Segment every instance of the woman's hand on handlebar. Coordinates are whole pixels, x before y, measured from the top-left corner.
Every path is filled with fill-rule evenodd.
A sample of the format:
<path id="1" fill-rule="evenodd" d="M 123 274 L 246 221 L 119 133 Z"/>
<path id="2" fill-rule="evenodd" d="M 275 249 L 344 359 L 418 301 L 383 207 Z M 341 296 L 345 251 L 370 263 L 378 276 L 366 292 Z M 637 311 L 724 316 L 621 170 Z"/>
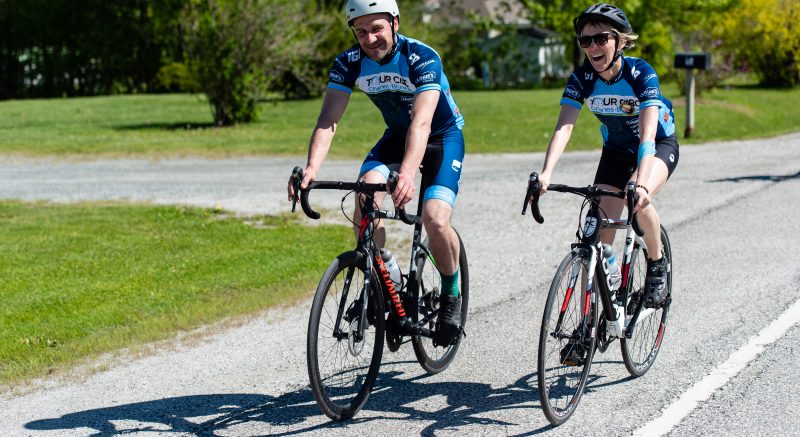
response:
<path id="1" fill-rule="evenodd" d="M 640 211 L 647 207 L 651 202 L 651 198 L 649 193 L 645 189 L 640 186 L 636 186 L 636 192 L 638 195 L 637 203 L 635 208 L 636 212 Z"/>

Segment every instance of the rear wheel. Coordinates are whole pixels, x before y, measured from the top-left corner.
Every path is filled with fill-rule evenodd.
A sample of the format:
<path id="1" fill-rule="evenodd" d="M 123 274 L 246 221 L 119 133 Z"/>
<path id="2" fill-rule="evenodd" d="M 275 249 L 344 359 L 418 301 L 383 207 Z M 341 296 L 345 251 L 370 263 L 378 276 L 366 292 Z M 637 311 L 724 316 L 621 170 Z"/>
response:
<path id="1" fill-rule="evenodd" d="M 416 262 L 419 296 L 416 322 L 430 316 L 426 327 L 434 331 L 436 316 L 431 317 L 432 313 L 439 308 L 439 297 L 441 293 L 441 279 L 433 258 L 428 249 L 428 237 L 420 245 Z M 455 357 L 461 342 L 465 336 L 460 335 L 456 343 L 444 348 L 434 346 L 432 338 L 420 335 L 416 335 L 411 337 L 415 354 L 420 365 L 430 374 L 436 374 L 446 369 Z M 461 326 L 465 328 L 468 312 L 469 288 L 469 275 L 467 258 L 463 243 L 459 235 L 459 282 L 461 301 Z"/>
<path id="2" fill-rule="evenodd" d="M 544 414 L 552 424 L 559 425 L 567 421 L 574 412 L 581 398 L 588 378 L 595 349 L 598 318 L 597 308 L 587 294 L 588 282 L 591 274 L 588 269 L 588 258 L 583 250 L 573 250 L 562 262 L 557 271 L 550 288 L 543 316 L 539 339 L 538 362 L 538 385 L 540 401 Z"/>
<path id="3" fill-rule="evenodd" d="M 655 361 L 663 341 L 671 301 L 672 283 L 672 256 L 670 243 L 666 230 L 661 226 L 661 241 L 663 248 L 663 254 L 667 259 L 670 266 L 667 276 L 667 292 L 665 300 L 659 307 L 654 309 L 642 308 L 630 339 L 621 338 L 621 349 L 624 363 L 630 374 L 637 377 L 645 374 Z M 644 288 L 646 272 L 646 251 L 641 240 L 637 238 L 638 242 L 634 248 L 634 256 L 631 266 L 629 278 L 632 284 L 627 310 L 632 313 L 644 292 Z"/>
<path id="4" fill-rule="evenodd" d="M 326 270 L 317 288 L 310 315 L 307 337 L 307 363 L 312 392 L 321 410 L 330 418 L 339 421 L 354 416 L 365 403 L 375 382 L 381 361 L 384 337 L 384 308 L 380 289 L 374 279 L 365 276 L 365 259 L 363 254 L 358 252 L 346 252 L 336 258 Z M 368 289 L 368 307 L 364 309 L 363 294 L 364 286 Z M 359 335 L 360 323 L 364 326 L 363 335 Z"/>

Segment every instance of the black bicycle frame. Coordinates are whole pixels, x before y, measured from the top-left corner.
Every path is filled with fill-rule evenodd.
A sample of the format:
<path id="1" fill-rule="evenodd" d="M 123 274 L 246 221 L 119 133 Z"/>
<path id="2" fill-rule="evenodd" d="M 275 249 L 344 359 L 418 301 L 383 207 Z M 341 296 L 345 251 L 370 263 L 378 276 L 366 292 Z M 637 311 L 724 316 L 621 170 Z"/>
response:
<path id="1" fill-rule="evenodd" d="M 622 282 L 617 292 L 622 293 L 622 302 L 627 302 L 627 297 L 632 291 L 632 285 L 630 268 L 632 264 L 635 246 L 635 235 L 643 236 L 633 211 L 638 199 L 633 182 L 629 182 L 624 192 L 614 192 L 603 190 L 593 186 L 579 188 L 554 184 L 549 186 L 547 190 L 566 192 L 582 195 L 589 200 L 590 206 L 585 221 L 583 232 L 579 233 L 579 242 L 573 244 L 571 248 L 589 252 L 588 272 L 595 272 L 588 277 L 589 285 L 583 298 L 587 300 L 591 299 L 593 288 L 596 287 L 602 303 L 604 318 L 609 322 L 616 322 L 619 317 L 614 307 L 611 297 L 613 293 L 609 286 L 608 273 L 602 266 L 601 257 L 602 252 L 600 238 L 600 229 L 625 229 L 626 233 L 623 263 L 621 267 Z M 599 204 L 599 196 L 609 196 L 627 199 L 628 219 L 617 219 L 603 218 Z M 541 187 L 537 173 L 532 173 L 523 206 L 522 215 L 530 203 L 532 215 L 537 222 L 544 223 L 538 207 L 539 192 Z M 643 301 L 640 299 L 623 334 L 626 338 L 630 338 L 643 306 Z M 592 316 L 588 311 L 588 306 L 584 306 L 584 318 Z M 557 323 L 555 332 L 560 333 L 561 315 Z M 564 307 L 572 296 L 571 292 L 565 298 Z M 624 307 L 622 315 L 628 309 Z M 591 321 L 585 319 L 586 324 Z"/>
<path id="2" fill-rule="evenodd" d="M 385 185 L 360 182 L 349 183 L 345 182 L 314 181 L 305 190 L 299 190 L 299 183 L 302 179 L 302 169 L 296 167 L 293 174 L 296 180 L 296 192 L 300 191 L 299 200 L 306 215 L 313 219 L 318 219 L 320 215 L 312 210 L 308 202 L 309 191 L 314 188 L 325 189 L 353 190 L 360 197 L 358 203 L 361 210 L 361 221 L 355 250 L 363 254 L 365 259 L 364 272 L 365 280 L 361 290 L 361 315 L 356 333 L 356 340 L 360 341 L 367 326 L 367 309 L 369 305 L 371 278 L 374 271 L 378 278 L 385 276 L 379 285 L 382 291 L 381 298 L 388 297 L 390 302 L 389 309 L 401 322 L 404 334 L 432 336 L 431 330 L 424 326 L 437 314 L 438 310 L 433 311 L 429 316 L 412 325 L 411 321 L 418 317 L 419 286 L 416 262 L 421 250 L 422 221 L 421 217 L 423 205 L 422 197 L 427 179 L 423 171 L 423 181 L 419 196 L 416 215 L 408 215 L 403 208 L 391 212 L 380 210 L 375 203 L 372 193 L 385 190 Z M 410 266 L 407 273 L 405 292 L 408 297 L 406 301 L 414 304 L 404 306 L 398 290 L 394 290 L 394 286 L 384 273 L 385 269 L 380 253 L 373 239 L 376 222 L 380 219 L 400 220 L 414 226 Z M 341 320 L 347 310 L 344 306 L 352 280 L 353 268 L 347 274 L 337 314 L 336 320 Z M 347 338 L 337 323 L 334 329 L 333 336 L 338 339 Z"/>

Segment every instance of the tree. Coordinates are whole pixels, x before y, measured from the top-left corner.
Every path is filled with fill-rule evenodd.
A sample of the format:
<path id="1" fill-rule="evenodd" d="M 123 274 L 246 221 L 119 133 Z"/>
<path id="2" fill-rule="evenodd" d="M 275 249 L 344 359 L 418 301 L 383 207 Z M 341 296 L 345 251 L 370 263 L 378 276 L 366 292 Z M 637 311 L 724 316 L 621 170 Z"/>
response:
<path id="1" fill-rule="evenodd" d="M 106 94 L 116 92 L 143 92 L 151 90 L 155 76 L 164 58 L 171 57 L 171 50 L 178 46 L 178 32 L 168 30 L 171 21 L 177 16 L 184 0 L 130 0 L 122 2 L 111 2 L 103 0 L 0 0 L 0 98 L 43 97 Z"/>
<path id="2" fill-rule="evenodd" d="M 187 6 L 182 23 L 185 30 L 186 57 L 210 103 L 216 126 L 228 126 L 240 122 L 247 122 L 256 118 L 256 104 L 274 81 L 289 72 L 302 79 L 310 75 L 307 63 L 297 61 L 309 57 L 314 53 L 315 47 L 312 40 L 302 38 L 309 28 L 300 2 L 289 2 L 281 0 L 191 0 Z"/>
<path id="3" fill-rule="evenodd" d="M 749 66 L 758 76 L 762 85 L 784 87 L 800 84 L 800 19 L 800 3 L 796 0 L 741 0 L 740 5 L 724 16 L 720 17 L 716 33 L 721 40 L 724 48 L 732 53 L 739 66 Z"/>

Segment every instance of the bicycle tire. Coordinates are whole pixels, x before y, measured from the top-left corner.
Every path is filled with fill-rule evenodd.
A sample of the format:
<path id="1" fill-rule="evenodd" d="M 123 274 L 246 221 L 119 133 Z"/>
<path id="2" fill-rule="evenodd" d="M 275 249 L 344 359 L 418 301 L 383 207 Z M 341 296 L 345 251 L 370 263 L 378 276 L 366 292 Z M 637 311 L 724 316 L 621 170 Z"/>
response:
<path id="1" fill-rule="evenodd" d="M 585 295 L 588 279 L 595 274 L 588 270 L 588 252 L 578 249 L 570 252 L 559 265 L 550 288 L 544 310 L 540 332 L 537 365 L 538 390 L 541 407 L 549 422 L 555 425 L 560 425 L 567 421 L 576 410 L 587 383 L 596 347 L 598 318 L 596 299 L 582 299 Z M 581 345 L 585 353 L 582 363 L 575 365 L 566 364 L 562 351 L 568 352 L 577 346 L 570 339 L 579 338 L 582 328 L 585 341 Z M 581 307 L 588 304 L 588 327 Z M 561 327 L 557 324 L 561 318 Z"/>
<path id="2" fill-rule="evenodd" d="M 420 246 L 417 258 L 417 276 L 420 289 L 416 322 L 420 320 L 419 316 L 427 316 L 439 306 L 440 276 L 434 264 L 428 248 L 428 240 L 427 236 Z M 460 335 L 456 343 L 445 348 L 435 347 L 431 338 L 420 335 L 414 335 L 411 340 L 417 360 L 423 369 L 430 374 L 440 373 L 448 367 L 456 355 L 464 336 Z M 460 235 L 456 232 L 459 242 L 459 274 L 461 301 L 461 326 L 465 328 L 467 320 L 469 297 L 469 272 L 466 252 Z M 428 328 L 433 330 L 435 325 L 435 317 L 428 324 Z"/>
<path id="3" fill-rule="evenodd" d="M 381 361 L 384 343 L 384 309 L 382 295 L 374 274 L 370 273 L 370 291 L 368 300 L 370 304 L 367 313 L 369 324 L 361 340 L 357 341 L 352 332 L 361 317 L 360 305 L 366 261 L 363 253 L 353 251 L 340 254 L 327 268 L 317 288 L 311 310 L 307 335 L 307 363 L 312 392 L 317 404 L 325 415 L 336 421 L 346 420 L 354 416 L 366 402 L 377 376 Z M 342 317 L 338 321 L 338 325 L 347 334 L 346 338 L 336 338 L 333 333 L 343 289 L 348 272 L 352 272 Z"/>
<path id="4" fill-rule="evenodd" d="M 668 234 L 662 225 L 661 230 L 661 240 L 663 248 L 663 256 L 667 257 L 670 267 L 667 276 L 667 292 L 664 302 L 660 307 L 650 311 L 643 308 L 632 335 L 630 339 L 622 338 L 620 344 L 624 364 L 631 375 L 638 377 L 644 375 L 653 365 L 663 343 L 671 300 L 672 284 L 672 254 Z M 635 256 L 630 271 L 630 279 L 633 285 L 631 295 L 629 297 L 629 308 L 636 304 L 636 299 L 643 294 L 646 271 L 646 249 L 637 251 L 635 246 L 634 251 Z"/>

